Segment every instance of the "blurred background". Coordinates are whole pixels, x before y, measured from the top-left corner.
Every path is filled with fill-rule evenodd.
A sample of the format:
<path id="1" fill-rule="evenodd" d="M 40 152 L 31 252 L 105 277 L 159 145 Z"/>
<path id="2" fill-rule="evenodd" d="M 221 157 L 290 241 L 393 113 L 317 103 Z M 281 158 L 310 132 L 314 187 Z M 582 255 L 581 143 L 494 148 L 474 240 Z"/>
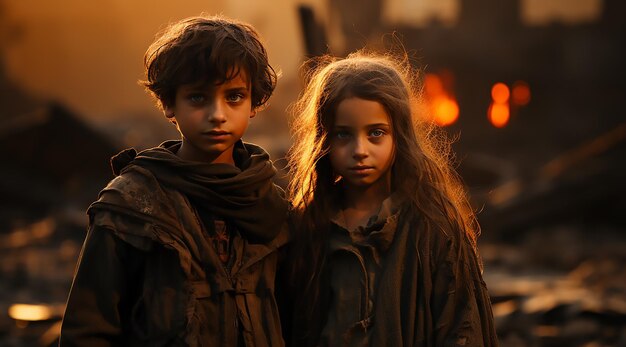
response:
<path id="1" fill-rule="evenodd" d="M 279 164 L 290 145 L 287 108 L 302 88 L 299 68 L 306 58 L 328 52 L 340 56 L 365 46 L 382 48 L 399 41 L 421 71 L 428 110 L 425 115 L 455 139 L 456 165 L 468 187 L 482 226 L 480 246 L 502 346 L 626 346 L 626 182 L 626 120 L 623 103 L 626 95 L 626 2 L 619 0 L 278 0 L 270 2 L 233 0 L 146 1 L 0 0 L 0 203 L 0 346 L 51 346 L 56 343 L 65 302 L 86 229 L 86 209 L 111 177 L 108 159 L 124 147 L 149 148 L 178 135 L 136 81 L 143 78 L 143 54 L 158 31 L 170 22 L 198 14 L 222 14 L 254 24 L 266 41 L 271 63 L 283 72 L 269 108 L 253 119 L 245 139 L 265 146 Z"/>

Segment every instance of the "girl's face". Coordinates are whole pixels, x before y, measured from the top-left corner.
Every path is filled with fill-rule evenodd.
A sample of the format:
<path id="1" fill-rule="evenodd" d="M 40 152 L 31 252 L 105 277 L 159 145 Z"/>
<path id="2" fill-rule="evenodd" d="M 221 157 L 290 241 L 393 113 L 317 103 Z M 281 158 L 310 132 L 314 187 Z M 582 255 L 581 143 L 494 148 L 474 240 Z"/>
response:
<path id="1" fill-rule="evenodd" d="M 367 100 L 356 97 L 351 97 L 340 102 L 336 111 L 334 127 L 330 133 L 330 161 L 335 173 L 343 177 L 344 183 L 356 187 L 365 188 L 380 181 L 386 174 L 393 163 L 394 153 L 394 143 L 389 116 L 382 104 L 376 101 Z"/>

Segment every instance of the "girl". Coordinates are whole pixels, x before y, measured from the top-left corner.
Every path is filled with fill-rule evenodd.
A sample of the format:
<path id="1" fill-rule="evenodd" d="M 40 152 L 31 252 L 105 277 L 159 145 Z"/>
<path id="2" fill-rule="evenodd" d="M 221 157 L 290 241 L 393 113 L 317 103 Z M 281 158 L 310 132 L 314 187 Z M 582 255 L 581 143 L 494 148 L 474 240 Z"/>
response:
<path id="1" fill-rule="evenodd" d="M 294 346 L 497 346 L 490 301 L 482 275 L 476 244 L 478 226 L 458 177 L 449 164 L 446 149 L 427 123 L 416 116 L 417 89 L 412 86 L 413 78 L 407 59 L 400 63 L 389 57 L 355 53 L 344 59 L 324 58 L 311 73 L 305 91 L 295 106 L 295 143 L 289 157 L 293 175 L 290 187 L 291 200 L 295 209 L 292 281 L 294 308 L 290 340 Z"/>

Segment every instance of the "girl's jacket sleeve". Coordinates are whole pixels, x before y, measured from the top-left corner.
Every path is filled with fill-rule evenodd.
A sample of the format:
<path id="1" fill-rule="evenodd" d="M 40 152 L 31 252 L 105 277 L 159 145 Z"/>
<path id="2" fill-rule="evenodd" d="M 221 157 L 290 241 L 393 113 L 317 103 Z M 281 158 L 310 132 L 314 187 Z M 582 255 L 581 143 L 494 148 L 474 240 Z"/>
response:
<path id="1" fill-rule="evenodd" d="M 439 247 L 439 251 L 434 254 L 435 271 L 433 275 L 433 292 L 432 301 L 435 346 L 469 346 L 483 347 L 498 346 L 490 299 L 485 283 L 482 277 L 482 269 L 477 256 L 467 237 L 464 235 L 458 238 L 454 237 L 446 238 L 446 242 Z"/>
<path id="2" fill-rule="evenodd" d="M 137 281 L 132 281 L 142 270 L 142 251 L 123 241 L 106 228 L 92 225 L 88 232 L 79 260 L 63 320 L 60 341 L 60 346 L 91 346 L 95 347 L 123 345 L 125 332 L 123 328 L 129 326 L 126 321 L 131 315 L 131 309 L 134 295 L 137 291 Z"/>

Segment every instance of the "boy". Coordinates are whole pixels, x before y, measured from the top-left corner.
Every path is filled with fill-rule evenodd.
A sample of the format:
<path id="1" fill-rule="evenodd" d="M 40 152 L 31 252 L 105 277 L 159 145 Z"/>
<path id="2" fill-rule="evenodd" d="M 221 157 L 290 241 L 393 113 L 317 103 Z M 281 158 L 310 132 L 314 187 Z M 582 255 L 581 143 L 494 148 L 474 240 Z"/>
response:
<path id="1" fill-rule="evenodd" d="M 267 54 L 254 28 L 241 22 L 220 17 L 193 17 L 172 25 L 150 46 L 145 57 L 147 81 L 142 82 L 158 101 L 166 116 L 174 123 L 181 134 L 181 140 L 167 141 L 157 147 L 137 153 L 132 149 L 121 152 L 111 162 L 116 178 L 112 180 L 89 209 L 90 225 L 70 294 L 63 323 L 60 344 L 64 346 L 279 346 L 283 344 L 274 295 L 277 249 L 286 242 L 286 234 L 281 231 L 288 210 L 282 191 L 270 181 L 276 172 L 264 149 L 240 140 L 256 111 L 267 102 L 275 86 L 277 75 L 268 63 Z"/>

